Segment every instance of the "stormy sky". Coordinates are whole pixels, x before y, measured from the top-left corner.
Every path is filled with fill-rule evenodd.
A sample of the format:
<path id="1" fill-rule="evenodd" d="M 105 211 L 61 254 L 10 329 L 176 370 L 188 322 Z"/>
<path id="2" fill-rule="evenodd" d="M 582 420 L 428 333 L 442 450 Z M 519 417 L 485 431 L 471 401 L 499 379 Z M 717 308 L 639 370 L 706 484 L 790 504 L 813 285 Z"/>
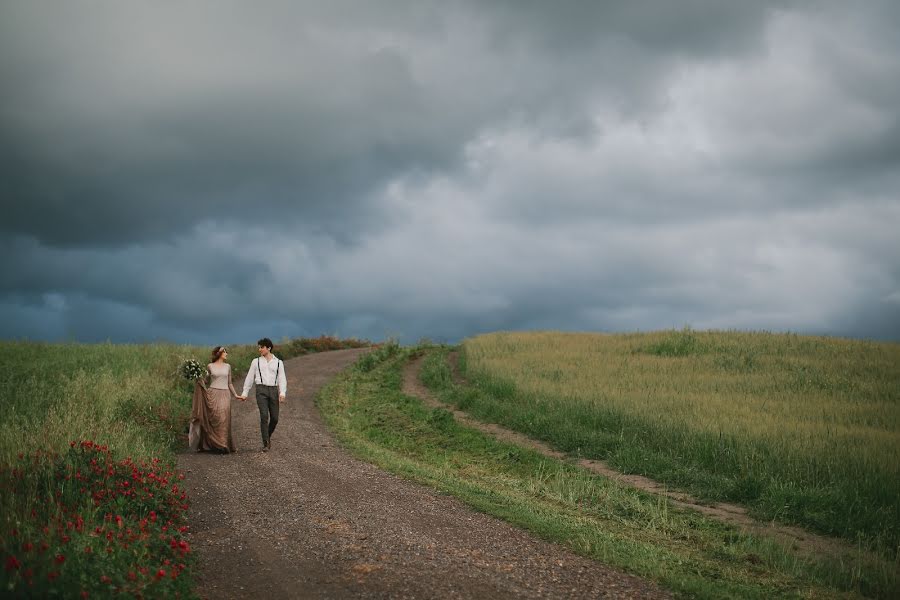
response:
<path id="1" fill-rule="evenodd" d="M 887 0 L 801 2 L 440 0 L 347 1 L 343 0 L 165 2 L 3 0 L 0 4 L 0 233 L 0 339 L 138 342 L 160 340 L 206 344 L 325 334 L 382 339 L 453 341 L 485 331 L 533 329 L 628 331 L 683 327 L 783 331 L 900 340 L 900 4 Z"/>

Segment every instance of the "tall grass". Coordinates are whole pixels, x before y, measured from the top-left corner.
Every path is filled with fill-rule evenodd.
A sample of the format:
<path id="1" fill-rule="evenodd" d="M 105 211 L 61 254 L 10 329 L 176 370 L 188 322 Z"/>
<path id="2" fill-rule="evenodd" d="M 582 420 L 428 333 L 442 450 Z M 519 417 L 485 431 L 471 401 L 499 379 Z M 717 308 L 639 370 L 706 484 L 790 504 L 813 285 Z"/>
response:
<path id="1" fill-rule="evenodd" d="M 0 431 L 0 464 L 8 464 L 17 453 L 39 450 L 60 452 L 65 450 L 71 440 L 88 439 L 110 445 L 120 456 L 171 456 L 171 447 L 176 433 L 186 422 L 189 404 L 185 399 L 188 385 L 178 381 L 174 372 L 182 358 L 195 357 L 205 362 L 208 349 L 169 345 L 55 344 L 0 342 L 0 386 L 2 397 Z"/>
<path id="2" fill-rule="evenodd" d="M 731 500 L 749 505 L 758 516 L 794 523 L 870 545 L 896 557 L 900 537 L 900 345 L 787 334 L 684 331 L 637 334 L 493 333 L 464 341 L 464 362 L 469 377 L 486 393 L 467 408 L 481 418 L 496 421 L 549 442 L 563 450 L 606 460 L 624 471 L 642 473 L 690 490 L 710 500 Z"/>

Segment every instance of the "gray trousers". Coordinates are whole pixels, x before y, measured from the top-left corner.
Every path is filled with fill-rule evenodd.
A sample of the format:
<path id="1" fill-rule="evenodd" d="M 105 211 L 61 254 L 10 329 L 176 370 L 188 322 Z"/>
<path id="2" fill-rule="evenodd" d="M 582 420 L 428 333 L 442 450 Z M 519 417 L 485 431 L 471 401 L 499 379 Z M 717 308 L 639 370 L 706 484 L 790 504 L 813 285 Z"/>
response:
<path id="1" fill-rule="evenodd" d="M 263 444 L 266 445 L 271 435 L 277 426 L 279 413 L 279 404 L 278 397 L 279 391 L 277 386 L 268 386 L 256 384 L 256 398 L 260 416 L 260 427 Z"/>

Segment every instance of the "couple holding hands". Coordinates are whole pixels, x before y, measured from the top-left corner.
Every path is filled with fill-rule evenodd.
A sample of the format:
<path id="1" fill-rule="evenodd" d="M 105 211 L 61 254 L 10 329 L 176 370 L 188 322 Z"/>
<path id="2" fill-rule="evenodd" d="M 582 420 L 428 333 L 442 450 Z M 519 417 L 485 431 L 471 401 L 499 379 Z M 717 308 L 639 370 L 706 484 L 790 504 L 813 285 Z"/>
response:
<path id="1" fill-rule="evenodd" d="M 257 343 L 260 356 L 252 361 L 245 380 L 242 394 L 238 395 L 233 386 L 231 376 L 231 365 L 227 363 L 227 347 L 218 346 L 213 349 L 210 362 L 207 366 L 209 374 L 205 382 L 198 381 L 194 391 L 189 432 L 189 446 L 195 450 L 228 453 L 237 451 L 232 437 L 231 416 L 231 397 L 245 401 L 252 385 L 256 384 L 256 398 L 260 416 L 260 429 L 262 440 L 262 452 L 268 452 L 271 448 L 271 437 L 278 423 L 279 405 L 285 400 L 287 384 L 282 361 L 272 354 L 273 344 L 269 338 L 262 338 Z"/>

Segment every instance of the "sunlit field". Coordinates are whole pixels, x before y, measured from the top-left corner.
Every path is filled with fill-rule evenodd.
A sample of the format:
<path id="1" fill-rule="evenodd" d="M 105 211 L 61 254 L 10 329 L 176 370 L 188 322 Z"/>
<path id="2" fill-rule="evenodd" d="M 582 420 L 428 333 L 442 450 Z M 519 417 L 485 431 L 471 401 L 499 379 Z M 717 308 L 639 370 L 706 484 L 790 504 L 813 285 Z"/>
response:
<path id="1" fill-rule="evenodd" d="M 563 450 L 608 461 L 622 470 L 646 474 L 709 499 L 731 500 L 749 505 L 757 516 L 795 523 L 871 546 L 896 557 L 900 536 L 900 345 L 787 334 L 683 331 L 637 334 L 495 333 L 464 341 L 463 366 L 470 379 L 489 394 L 473 395 L 472 405 L 465 407 L 481 418 L 495 421 L 548 441 Z"/>

